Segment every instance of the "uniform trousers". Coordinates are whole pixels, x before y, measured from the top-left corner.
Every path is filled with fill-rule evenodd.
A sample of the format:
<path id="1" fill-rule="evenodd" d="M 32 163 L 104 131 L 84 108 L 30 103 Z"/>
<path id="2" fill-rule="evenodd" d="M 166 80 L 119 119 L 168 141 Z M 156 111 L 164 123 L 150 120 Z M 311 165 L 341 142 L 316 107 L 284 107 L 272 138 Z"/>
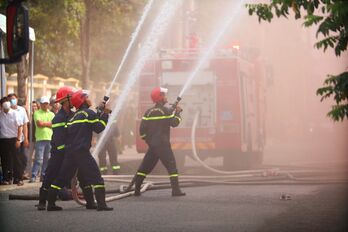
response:
<path id="1" fill-rule="evenodd" d="M 149 146 L 149 148 L 145 155 L 143 160 L 138 170 L 138 172 L 144 173 L 145 174 L 149 174 L 153 169 L 156 165 L 159 160 L 160 160 L 170 175 L 175 174 L 179 173 L 178 172 L 174 155 L 170 145 L 164 145 L 160 146 Z"/>
<path id="2" fill-rule="evenodd" d="M 93 157 L 89 151 L 90 150 L 84 150 L 76 150 L 72 152 L 66 152 L 63 162 L 58 175 L 53 184 L 61 188 L 63 188 L 66 184 L 66 183 L 72 179 L 77 168 L 79 172 L 83 178 L 84 185 L 104 185 L 104 181 L 102 177 L 97 164 Z"/>

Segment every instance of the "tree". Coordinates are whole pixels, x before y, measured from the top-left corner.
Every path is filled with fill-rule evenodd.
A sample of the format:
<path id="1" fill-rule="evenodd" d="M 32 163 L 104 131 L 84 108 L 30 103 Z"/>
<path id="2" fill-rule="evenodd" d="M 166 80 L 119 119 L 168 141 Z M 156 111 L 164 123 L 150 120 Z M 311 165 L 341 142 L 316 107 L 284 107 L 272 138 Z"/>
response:
<path id="1" fill-rule="evenodd" d="M 89 80 L 95 80 L 102 75 L 111 78 L 114 71 L 117 58 L 121 56 L 124 49 L 127 43 L 136 19 L 139 15 L 138 9 L 142 9 L 144 1 L 128 1 L 124 0 L 120 1 L 108 0 L 46 0 L 44 1 L 36 0 L 29 1 L 30 19 L 31 26 L 34 27 L 37 33 L 36 65 L 36 71 L 49 76 L 61 76 L 65 77 L 72 76 L 78 77 L 81 80 L 83 88 L 88 88 Z"/>
<path id="2" fill-rule="evenodd" d="M 87 89 L 88 87 L 89 80 L 93 80 L 100 79 L 100 76 L 111 78 L 115 71 L 116 60 L 123 55 L 124 48 L 128 42 L 138 14 L 137 9 L 142 9 L 144 2 L 142 1 L 135 1 L 93 0 L 83 0 L 85 12 L 80 22 L 81 27 L 80 32 L 82 72 L 82 86 Z"/>
<path id="3" fill-rule="evenodd" d="M 295 19 L 304 18 L 304 26 L 310 27 L 318 24 L 317 37 L 320 35 L 324 37 L 315 44 L 316 49 L 323 49 L 324 53 L 328 47 L 334 49 L 336 56 L 340 56 L 343 52 L 347 50 L 348 36 L 348 5 L 346 0 L 270 0 L 270 4 L 265 4 L 261 3 L 257 4 L 246 4 L 250 15 L 256 14 L 260 23 L 262 20 L 270 22 L 274 16 L 287 18 L 293 10 Z M 332 96 L 336 103 L 328 113 L 328 116 L 337 121 L 348 119 L 348 71 L 345 71 L 337 75 L 328 75 L 328 78 L 324 82 L 324 87 L 317 89 L 317 95 L 321 95 L 321 101 Z"/>
<path id="4" fill-rule="evenodd" d="M 34 28 L 36 33 L 35 50 L 35 73 L 40 73 L 49 76 L 76 77 L 82 81 L 82 86 L 86 89 L 90 79 L 95 80 L 99 78 L 101 74 L 105 77 L 112 77 L 115 70 L 115 65 L 118 59 L 123 53 L 136 20 L 140 14 L 138 10 L 143 8 L 144 1 L 134 1 L 122 0 L 118 1 L 110 0 L 47 0 L 43 1 L 39 0 L 26 1 L 29 9 L 29 14 L 30 26 Z M 22 98 L 26 97 L 25 91 L 20 91 L 26 89 L 25 81 L 28 71 L 26 70 L 27 64 L 23 63 L 26 59 L 22 59 L 22 63 L 18 65 L 6 65 L 7 72 L 13 73 L 18 72 L 18 92 Z M 6 1 L 1 1 L 0 10 L 3 14 L 7 5 Z"/>

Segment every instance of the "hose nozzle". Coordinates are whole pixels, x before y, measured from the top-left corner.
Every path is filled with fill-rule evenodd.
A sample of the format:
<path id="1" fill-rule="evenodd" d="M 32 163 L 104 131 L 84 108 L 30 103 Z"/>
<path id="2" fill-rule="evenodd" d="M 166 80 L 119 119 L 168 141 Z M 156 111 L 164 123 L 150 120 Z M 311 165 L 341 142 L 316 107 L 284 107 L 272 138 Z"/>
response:
<path id="1" fill-rule="evenodd" d="M 174 112 L 175 111 L 178 104 L 181 100 L 182 99 L 179 95 L 176 100 L 172 105 L 172 112 Z"/>
<path id="2" fill-rule="evenodd" d="M 104 96 L 103 99 L 103 100 L 100 104 L 100 105 L 96 107 L 97 112 L 100 113 L 104 111 L 105 106 L 109 99 L 109 98 L 108 96 Z"/>

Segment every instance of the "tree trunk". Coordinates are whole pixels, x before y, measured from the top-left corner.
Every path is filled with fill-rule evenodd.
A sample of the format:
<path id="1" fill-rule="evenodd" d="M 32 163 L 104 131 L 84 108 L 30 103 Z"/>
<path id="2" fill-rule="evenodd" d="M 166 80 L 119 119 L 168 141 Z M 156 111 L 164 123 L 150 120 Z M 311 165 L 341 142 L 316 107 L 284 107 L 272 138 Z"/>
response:
<path id="1" fill-rule="evenodd" d="M 26 104 L 27 95 L 27 91 L 26 80 L 28 77 L 28 64 L 26 59 L 26 55 L 24 55 L 21 57 L 21 61 L 17 64 L 17 93 L 18 99 L 20 102 L 21 100 L 24 105 Z"/>
<path id="2" fill-rule="evenodd" d="M 90 44 L 90 21 L 92 5 L 90 0 L 84 0 L 86 9 L 85 17 L 82 18 L 81 21 L 80 38 L 81 36 L 81 52 L 82 72 L 82 88 L 87 89 L 89 88 L 90 72 L 90 53 L 91 49 Z"/>

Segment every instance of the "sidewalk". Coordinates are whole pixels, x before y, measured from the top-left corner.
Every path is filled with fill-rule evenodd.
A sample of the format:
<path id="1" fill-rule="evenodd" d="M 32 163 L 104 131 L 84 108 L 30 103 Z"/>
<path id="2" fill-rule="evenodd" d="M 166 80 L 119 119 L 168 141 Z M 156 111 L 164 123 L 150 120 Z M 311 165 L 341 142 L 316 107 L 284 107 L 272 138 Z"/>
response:
<path id="1" fill-rule="evenodd" d="M 41 184 L 42 183 L 38 181 L 34 183 L 29 183 L 29 180 L 22 181 L 24 182 L 24 185 L 20 186 L 16 185 L 18 184 L 4 185 L 0 185 L 0 192 L 3 192 L 17 189 L 21 189 L 36 188 L 40 188 Z"/>
<path id="2" fill-rule="evenodd" d="M 138 154 L 134 145 L 132 148 L 126 148 L 122 155 L 118 155 L 118 160 L 121 165 L 121 171 L 122 173 L 127 172 L 128 174 L 134 172 L 134 165 L 137 167 L 143 158 L 144 154 Z M 39 189 L 41 186 L 41 182 L 38 181 L 34 183 L 29 183 L 29 180 L 24 180 L 24 185 L 20 186 L 15 185 L 17 184 L 5 185 L 0 185 L 0 192 L 2 192 L 20 189 L 27 189 L 34 188 Z"/>

